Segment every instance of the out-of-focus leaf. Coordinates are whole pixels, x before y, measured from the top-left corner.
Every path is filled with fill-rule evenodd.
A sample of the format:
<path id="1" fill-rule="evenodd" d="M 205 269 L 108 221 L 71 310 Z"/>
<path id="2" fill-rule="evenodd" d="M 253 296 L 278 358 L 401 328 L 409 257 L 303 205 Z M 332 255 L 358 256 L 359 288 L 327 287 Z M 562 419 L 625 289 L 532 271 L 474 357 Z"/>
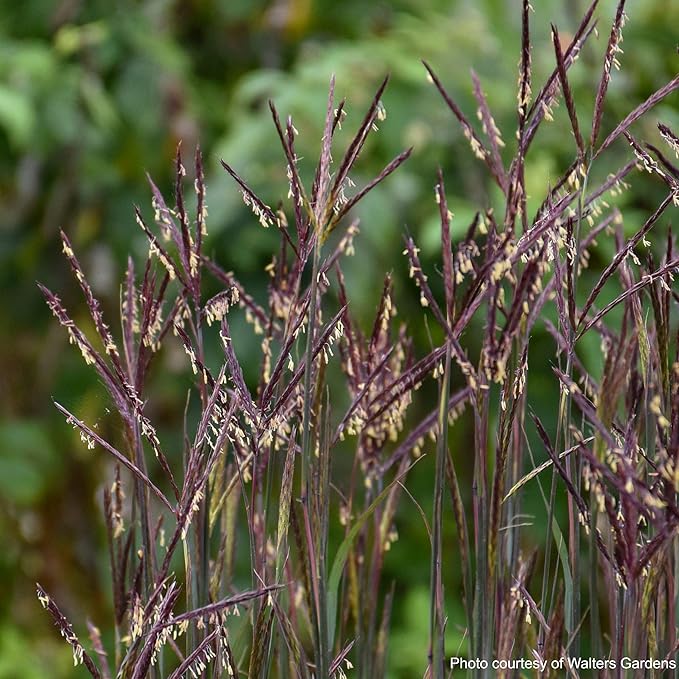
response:
<path id="1" fill-rule="evenodd" d="M 55 47 L 57 51 L 67 56 L 82 49 L 97 45 L 107 38 L 108 32 L 108 27 L 104 21 L 97 21 L 82 25 L 76 25 L 68 24 L 60 28 L 55 37 Z"/>
<path id="2" fill-rule="evenodd" d="M 50 436 L 40 422 L 28 420 L 0 422 L 0 495 L 14 503 L 22 505 L 32 505 L 39 501 L 55 481 L 58 473 L 57 454 Z"/>
<path id="3" fill-rule="evenodd" d="M 28 98 L 19 92 L 0 84 L 0 125 L 5 131 L 13 144 L 18 147 L 22 147 L 27 144 L 34 128 L 35 120 L 34 111 Z"/>
<path id="4" fill-rule="evenodd" d="M 70 652 L 68 646 L 57 637 L 37 643 L 35 638 L 27 635 L 23 635 L 17 627 L 2 625 L 0 629 L 0 679 L 16 679 L 19 667 L 21 679 L 43 679 L 47 676 L 74 676 Z"/>
<path id="5" fill-rule="evenodd" d="M 118 121 L 118 116 L 114 105 L 99 79 L 91 75 L 87 75 L 82 79 L 81 86 L 81 93 L 84 101 L 96 125 L 100 126 L 106 129 L 110 129 L 114 127 Z"/>

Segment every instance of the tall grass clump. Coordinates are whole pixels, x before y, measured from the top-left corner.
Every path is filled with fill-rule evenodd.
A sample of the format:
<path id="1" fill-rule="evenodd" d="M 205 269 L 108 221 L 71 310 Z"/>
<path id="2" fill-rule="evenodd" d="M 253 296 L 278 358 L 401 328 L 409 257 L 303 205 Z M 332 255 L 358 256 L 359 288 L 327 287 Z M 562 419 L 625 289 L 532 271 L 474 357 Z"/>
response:
<path id="1" fill-rule="evenodd" d="M 626 2 L 618 2 L 587 124 L 569 85 L 569 72 L 596 31 L 595 0 L 568 41 L 552 26 L 554 68 L 543 84 L 532 81 L 530 4 L 523 1 L 515 134 L 500 135 L 477 75 L 472 74 L 479 124 L 473 125 L 428 63 L 425 70 L 497 188 L 498 201 L 481 207 L 461 238 L 453 240 L 444 173 L 432 178 L 440 219 L 441 267 L 426 274 L 414 237 L 405 236 L 405 265 L 441 341 L 421 352 L 397 316 L 391 275 L 385 277 L 372 329 L 362 330 L 351 309 L 342 269 L 360 231 L 351 209 L 407 159 L 411 150 L 400 153 L 367 185 L 353 189 L 351 174 L 369 135 L 384 119 L 384 79 L 338 163 L 333 161 L 333 139 L 344 118 L 344 101 L 336 102 L 331 80 L 320 152 L 311 183 L 306 186 L 295 147 L 296 127 L 270 104 L 289 184 L 287 204 L 269 207 L 228 162 L 221 162 L 262 227 L 276 229 L 281 243 L 268 268 L 267 294 L 259 300 L 205 251 L 207 205 L 201 153 L 194 155 L 192 199 L 185 196 L 186 170 L 178 148 L 172 206 L 151 181 L 153 217 L 136 207 L 135 219 L 148 240 L 148 256 L 141 266 L 130 259 L 121 289 L 121 332 L 111 332 L 66 233 L 62 249 L 79 283 L 92 319 L 87 328 L 78 327 L 55 293 L 40 286 L 49 306 L 107 391 L 123 434 L 113 442 L 64 404 L 55 404 L 89 448 L 105 450 L 113 464 L 103 499 L 111 572 L 114 635 L 107 643 L 91 622 L 87 649 L 48 592 L 38 585 L 38 596 L 74 653 L 93 677 L 333 677 L 385 677 L 394 591 L 383 577 L 399 502 L 415 503 L 430 543 L 430 645 L 422 650 L 422 672 L 435 679 L 449 675 L 449 655 L 478 659 L 473 677 L 520 677 L 519 668 L 492 668 L 492 660 L 531 662 L 537 677 L 566 676 L 569 664 L 588 655 L 605 660 L 604 676 L 649 676 L 676 661 L 679 559 L 679 347 L 672 313 L 679 298 L 672 288 L 679 257 L 667 217 L 679 203 L 678 134 L 663 123 L 657 125 L 666 149 L 643 143 L 633 135 L 636 122 L 679 86 L 678 75 L 612 126 L 605 115 L 606 91 L 621 54 Z M 161 437 L 148 415 L 148 395 L 157 355 L 171 344 L 183 347 L 194 382 L 174 438 Z M 573 139 L 573 159 L 530 212 L 525 180 L 532 144 L 561 101 Z M 639 168 L 665 187 L 665 197 L 640 227 L 625 219 L 616 199 Z M 249 384 L 230 325 L 242 313 L 262 342 L 257 384 Z M 407 479 L 429 436 L 434 440 L 430 498 L 410 496 Z M 541 420 L 546 405 L 530 402 L 531 376 L 536 373 L 555 384 L 554 426 Z M 554 342 L 550 365 L 532 365 L 531 337 L 546 330 Z M 410 408 L 428 376 L 438 381 L 437 404 Z M 612 244 L 613 256 L 596 276 L 587 267 L 601 240 Z M 473 427 L 473 450 L 459 446 L 453 433 L 460 417 Z M 544 514 L 531 525 L 523 510 L 527 494 L 538 494 Z M 614 144 L 629 148 L 629 162 L 609 168 L 605 152 Z M 454 623 L 464 628 L 464 647 L 445 648 L 446 627 Z M 449 621 L 446 604 L 459 595 L 464 600 L 464 619 Z M 582 339 L 593 334 L 600 341 L 596 360 L 586 360 Z M 444 527 L 453 523 L 457 544 L 444 541 Z M 461 567 L 460 592 L 448 576 Z M 621 670 L 623 657 L 635 659 L 639 667 Z M 340 371 L 347 394 L 336 395 Z M 218 338 L 220 360 L 209 350 Z"/>

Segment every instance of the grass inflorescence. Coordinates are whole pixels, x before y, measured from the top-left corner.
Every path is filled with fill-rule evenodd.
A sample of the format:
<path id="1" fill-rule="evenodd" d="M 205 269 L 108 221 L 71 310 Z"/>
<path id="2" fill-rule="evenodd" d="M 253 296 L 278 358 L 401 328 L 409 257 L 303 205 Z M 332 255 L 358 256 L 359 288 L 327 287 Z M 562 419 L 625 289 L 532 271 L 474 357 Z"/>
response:
<path id="1" fill-rule="evenodd" d="M 60 402 L 55 404 L 88 447 L 109 453 L 113 475 L 102 495 L 111 571 L 114 638 L 108 644 L 90 623 L 90 653 L 50 595 L 38 585 L 38 598 L 92 677 L 299 677 L 386 676 L 392 605 L 399 593 L 383 576 L 400 503 L 415 503 L 430 542 L 430 644 L 422 650 L 422 671 L 436 679 L 449 675 L 447 657 L 454 654 L 482 660 L 530 658 L 545 664 L 542 677 L 558 676 L 549 663 L 590 654 L 611 660 L 676 660 L 679 557 L 679 364 L 673 281 L 679 259 L 672 232 L 661 230 L 679 199 L 678 136 L 666 123 L 657 125 L 665 150 L 635 138 L 633 125 L 679 86 L 678 75 L 613 126 L 605 119 L 606 92 L 620 58 L 626 14 L 624 0 L 617 5 L 594 98 L 590 130 L 570 85 L 569 73 L 596 29 L 594 0 L 568 40 L 552 25 L 553 70 L 540 86 L 531 69 L 531 4 L 523 4 L 515 132 L 502 138 L 477 75 L 472 75 L 480 132 L 474 127 L 429 63 L 425 70 L 497 189 L 498 202 L 481 208 L 457 240 L 442 170 L 433 180 L 441 227 L 441 285 L 431 286 L 414 237 L 405 235 L 404 263 L 427 316 L 440 330 L 428 351 L 420 351 L 397 312 L 392 275 L 385 276 L 372 328 L 365 332 L 353 314 L 343 272 L 343 261 L 354 254 L 360 226 L 351 209 L 407 160 L 411 150 L 402 151 L 368 184 L 354 188 L 350 175 L 369 136 L 385 118 L 383 80 L 338 163 L 333 162 L 333 142 L 345 112 L 331 80 L 320 152 L 310 185 L 305 185 L 295 146 L 296 128 L 270 104 L 289 184 L 288 201 L 272 209 L 226 161 L 221 162 L 262 227 L 278 230 L 281 246 L 267 268 L 267 295 L 259 300 L 206 252 L 207 202 L 201 152 L 194 155 L 192 199 L 185 196 L 187 170 L 177 149 L 172 207 L 151 180 L 153 218 L 135 207 L 135 219 L 148 240 L 148 256 L 141 267 L 130 258 L 121 290 L 121 333 L 112 332 L 67 236 L 62 234 L 63 250 L 84 295 L 93 323 L 83 330 L 54 293 L 40 285 L 48 305 L 107 391 L 124 433 L 112 442 Z M 164 441 L 148 415 L 148 391 L 158 353 L 168 344 L 183 348 L 193 380 L 184 422 L 177 422 L 177 439 Z M 531 216 L 524 175 L 537 134 L 563 100 L 573 141 L 573 160 L 544 193 Z M 627 228 L 617 199 L 638 167 L 666 186 L 666 196 L 638 229 Z M 243 314 L 261 342 L 261 364 L 256 384 L 249 384 L 231 328 L 233 314 Z M 420 504 L 406 486 L 428 436 L 434 440 L 430 500 Z M 531 375 L 540 369 L 557 387 L 552 428 L 529 399 Z M 553 339 L 552 365 L 532 367 L 531 337 L 542 329 Z M 614 254 L 597 279 L 585 274 L 599 239 L 612 241 Z M 424 380 L 433 377 L 438 383 L 437 403 L 424 414 L 412 405 Z M 599 337 L 601 371 L 594 375 L 579 349 L 588 334 Z M 531 526 L 521 508 L 528 493 L 537 494 L 546 518 Z M 619 168 L 607 168 L 604 151 L 627 141 L 630 161 Z M 452 432 L 461 417 L 473 428 L 473 451 L 461 450 Z M 465 630 L 463 648 L 446 648 L 446 628 L 453 623 Z M 465 619 L 449 621 L 446 602 L 460 595 Z M 517 677 L 513 669 L 484 669 L 480 663 L 473 676 Z M 460 569 L 459 593 L 448 579 L 452 564 Z M 207 349 L 215 338 L 221 345 L 219 361 Z M 458 544 L 443 538 L 452 523 Z M 340 373 L 348 396 L 337 396 Z"/>

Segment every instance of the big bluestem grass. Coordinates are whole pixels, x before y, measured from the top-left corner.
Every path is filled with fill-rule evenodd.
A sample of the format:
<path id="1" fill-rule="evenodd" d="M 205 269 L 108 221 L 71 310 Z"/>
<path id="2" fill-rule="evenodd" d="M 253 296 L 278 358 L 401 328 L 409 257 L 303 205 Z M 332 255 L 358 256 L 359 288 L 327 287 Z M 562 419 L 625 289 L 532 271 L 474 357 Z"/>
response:
<path id="1" fill-rule="evenodd" d="M 400 501 L 415 502 L 430 540 L 430 644 L 422 650 L 422 671 L 437 679 L 446 675 L 446 656 L 454 652 L 485 660 L 521 658 L 549 661 L 578 656 L 586 645 L 597 657 L 669 660 L 676 658 L 679 557 L 679 369 L 672 283 L 679 261 L 672 233 L 660 231 L 679 200 L 678 136 L 667 124 L 658 124 L 665 150 L 635 139 L 632 124 L 679 87 L 677 76 L 613 126 L 605 117 L 606 92 L 618 60 L 626 15 L 622 0 L 614 15 L 588 133 L 569 84 L 569 72 L 595 31 L 595 0 L 568 42 L 552 26 L 554 69 L 538 89 L 531 70 L 530 4 L 523 2 L 514 155 L 510 158 L 476 74 L 471 73 L 481 131 L 477 131 L 428 63 L 425 70 L 501 194 L 500 205 L 482 206 L 461 240 L 454 242 L 443 172 L 432 178 L 441 226 L 443 298 L 433 293 L 414 238 L 406 235 L 404 257 L 426 313 L 440 327 L 443 340 L 421 356 L 397 313 L 391 276 L 385 277 L 372 329 L 364 331 L 353 315 L 341 267 L 354 250 L 360 226 L 350 213 L 355 204 L 409 158 L 409 149 L 398 155 L 374 180 L 352 192 L 351 173 L 369 135 L 384 120 L 383 81 L 338 163 L 333 162 L 333 140 L 345 114 L 331 81 L 321 146 L 311 186 L 304 185 L 295 146 L 296 127 L 270 104 L 289 184 L 288 204 L 270 208 L 226 161 L 221 162 L 262 227 L 279 231 L 281 247 L 267 268 L 268 295 L 258 300 L 204 251 L 208 209 L 200 151 L 195 154 L 192 200 L 185 198 L 186 170 L 178 148 L 172 208 L 151 180 L 153 219 L 135 207 L 136 221 L 148 239 L 148 257 L 141 268 L 130 259 L 121 289 L 121 333 L 112 333 L 67 236 L 62 234 L 64 252 L 84 295 L 93 323 L 85 333 L 53 292 L 41 286 L 49 307 L 105 387 L 124 429 L 120 441 L 111 443 L 64 405 L 55 404 L 88 446 L 109 454 L 114 476 L 102 495 L 111 569 L 114 641 L 107 649 L 96 626 L 89 625 L 90 655 L 53 599 L 38 585 L 38 596 L 74 652 L 93 677 L 341 677 L 349 670 L 359 677 L 385 676 L 394 590 L 382 578 Z M 182 451 L 162 439 L 148 416 L 147 391 L 158 353 L 170 342 L 182 346 L 195 381 L 191 396 L 200 411 L 176 428 Z M 525 180 L 531 146 L 562 100 L 574 142 L 573 159 L 530 216 Z M 550 432 L 529 400 L 532 334 L 544 328 L 554 341 L 549 377 L 558 388 L 556 427 Z M 638 167 L 666 186 L 667 195 L 639 229 L 628 236 L 615 200 Z M 446 649 L 446 586 L 452 561 L 459 561 L 466 649 Z M 261 367 L 256 387 L 248 386 L 229 319 L 242 313 L 261 339 Z M 406 498 L 408 477 L 428 437 L 435 439 L 431 506 Z M 527 549 L 521 503 L 528 492 L 537 493 L 544 506 L 542 549 Z M 427 416 L 412 418 L 409 407 L 428 376 L 438 381 L 438 404 Z M 592 286 L 584 274 L 598 238 L 613 241 L 615 254 Z M 602 374 L 591 375 L 577 345 L 589 333 L 600 338 Z M 473 456 L 459 449 L 451 429 L 464 412 L 473 426 Z M 604 162 L 606 148 L 627 141 L 631 160 L 610 173 Z M 327 374 L 336 364 L 341 370 L 350 400 L 342 413 Z M 350 474 L 338 474 L 337 451 L 352 450 Z M 479 324 L 484 328 L 480 349 L 465 341 L 465 331 Z M 222 345 L 220 362 L 207 355 L 207 340 L 215 335 Z M 518 676 L 511 670 L 478 669 L 474 676 Z M 444 545 L 444 526 L 454 523 L 458 544 Z M 461 484 L 463 466 L 472 464 L 471 494 Z M 557 507 L 565 494 L 568 520 L 559 525 Z M 604 305 L 601 293 L 617 281 L 617 295 Z M 237 551 L 250 567 L 237 574 Z M 333 550 L 328 536 L 342 534 Z"/>

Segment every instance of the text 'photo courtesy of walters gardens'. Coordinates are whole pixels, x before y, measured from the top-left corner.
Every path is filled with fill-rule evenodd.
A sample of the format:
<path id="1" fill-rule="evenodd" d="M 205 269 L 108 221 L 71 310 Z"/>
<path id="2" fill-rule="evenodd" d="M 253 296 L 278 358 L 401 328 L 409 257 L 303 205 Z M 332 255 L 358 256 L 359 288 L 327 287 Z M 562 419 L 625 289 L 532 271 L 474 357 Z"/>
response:
<path id="1" fill-rule="evenodd" d="M 551 671 L 564 671 L 564 676 L 568 673 L 599 670 L 676 670 L 678 666 L 675 659 L 637 659 L 626 657 L 617 660 L 609 658 L 578 657 L 570 656 L 551 660 L 518 658 L 508 659 L 494 659 L 490 661 L 483 659 L 469 659 L 453 656 L 449 660 L 449 667 L 455 677 L 455 671 L 483 670 L 504 671 L 525 671 L 532 670 L 541 673 L 546 676 Z"/>
<path id="2" fill-rule="evenodd" d="M 379 0 L 314 0 L 86 3 L 63 0 L 46 16 L 38 3 L 21 3 L 0 22 L 0 133 L 0 168 L 11 155 L 16 167 L 0 174 L 0 205 L 10 195 L 16 228 L 3 230 L 0 275 L 0 402 L 23 392 L 16 422 L 0 423 L 0 498 L 13 498 L 0 512 L 0 576 L 12 593 L 0 598 L 0 678 L 53 679 L 448 679 L 679 679 L 679 2 L 607 0 Z M 12 352 L 2 355 L 2 330 L 30 316 L 36 328 L 11 328 Z M 45 136 L 67 110 L 74 115 L 52 142 Z M 26 278 L 25 298 L 9 286 Z"/>

